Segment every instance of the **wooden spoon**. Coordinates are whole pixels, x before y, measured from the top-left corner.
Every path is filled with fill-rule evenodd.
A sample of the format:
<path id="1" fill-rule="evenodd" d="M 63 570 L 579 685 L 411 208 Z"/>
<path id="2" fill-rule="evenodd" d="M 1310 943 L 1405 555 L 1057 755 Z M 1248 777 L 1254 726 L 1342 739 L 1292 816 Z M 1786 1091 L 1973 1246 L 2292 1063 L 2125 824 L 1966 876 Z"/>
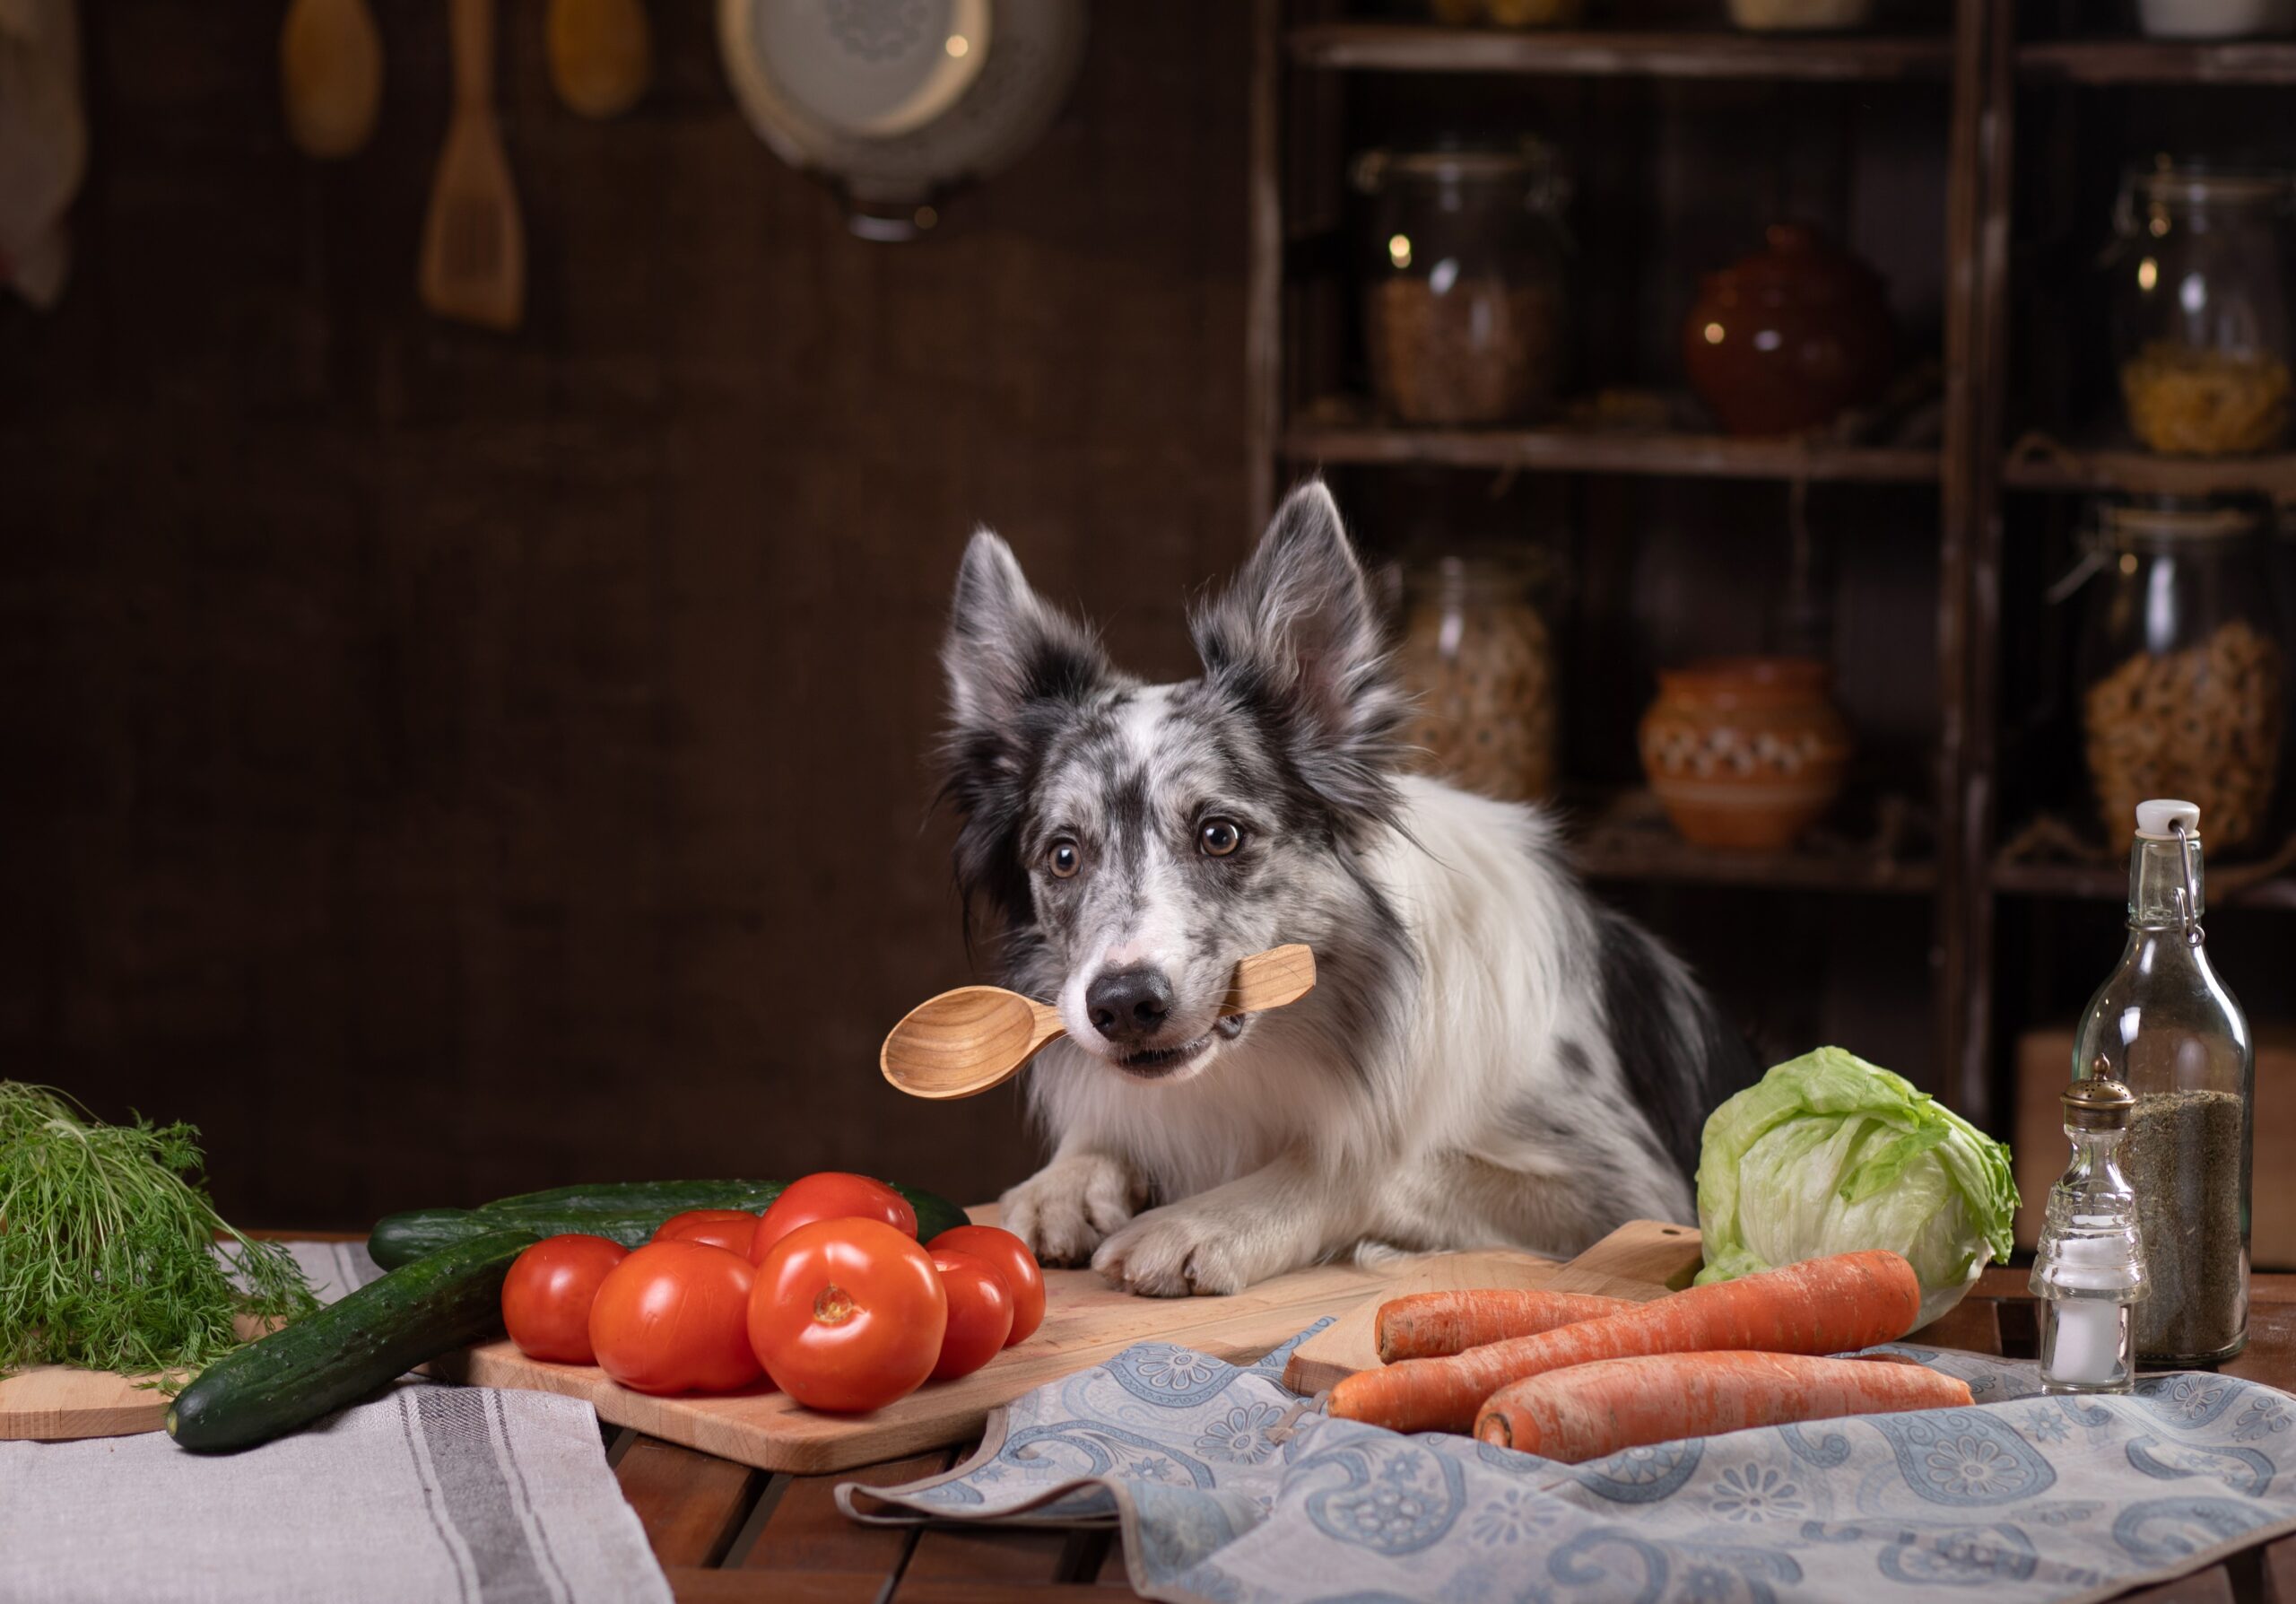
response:
<path id="1" fill-rule="evenodd" d="M 523 318 L 526 258 L 523 228 L 493 107 L 495 0 L 448 0 L 455 92 L 453 109 L 425 220 L 418 288 L 424 304 L 439 315 L 501 330 L 516 329 Z"/>
<path id="2" fill-rule="evenodd" d="M 384 65 L 380 35 L 366 0 L 292 0 L 282 27 L 280 48 L 283 106 L 290 139 L 309 156 L 327 160 L 344 158 L 366 147 L 376 126 L 382 88 Z"/>
<path id="3" fill-rule="evenodd" d="M 881 1050 L 881 1068 L 887 1080 L 908 1094 L 932 1100 L 957 1099 L 985 1092 L 1010 1079 L 1065 1028 L 1057 1008 L 1013 991 L 988 986 L 971 986 L 945 992 L 913 1008 L 889 1033 Z M 1308 946 L 1292 944 L 1242 959 L 1219 1013 L 1232 1016 L 1283 1007 L 1306 995 L 1316 984 L 1315 960 Z"/>

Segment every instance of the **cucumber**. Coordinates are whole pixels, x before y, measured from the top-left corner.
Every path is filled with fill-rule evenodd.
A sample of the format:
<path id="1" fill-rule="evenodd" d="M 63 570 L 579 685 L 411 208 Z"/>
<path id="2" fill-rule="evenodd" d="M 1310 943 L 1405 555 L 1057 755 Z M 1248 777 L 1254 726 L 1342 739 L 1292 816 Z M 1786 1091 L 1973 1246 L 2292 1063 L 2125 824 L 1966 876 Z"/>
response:
<path id="1" fill-rule="evenodd" d="M 391 1382 L 414 1364 L 501 1332 L 500 1292 L 512 1262 L 538 1235 L 526 1229 L 485 1231 L 390 1273 L 289 1326 L 234 1351 L 208 1367 L 178 1396 L 165 1416 L 165 1428 L 179 1447 L 204 1453 L 250 1448 L 301 1427 Z"/>
<path id="2" fill-rule="evenodd" d="M 642 1245 L 666 1218 L 693 1207 L 732 1207 L 761 1212 L 778 1196 L 783 1182 L 732 1181 L 657 1182 L 586 1186 L 501 1199 L 473 1210 L 442 1208 L 406 1211 L 384 1217 L 372 1228 L 368 1249 L 378 1265 L 392 1269 L 489 1230 L 520 1227 L 541 1236 L 571 1233 L 602 1235 L 631 1248 Z M 961 1208 L 935 1193 L 895 1184 L 917 1213 L 921 1242 L 968 1220 Z"/>

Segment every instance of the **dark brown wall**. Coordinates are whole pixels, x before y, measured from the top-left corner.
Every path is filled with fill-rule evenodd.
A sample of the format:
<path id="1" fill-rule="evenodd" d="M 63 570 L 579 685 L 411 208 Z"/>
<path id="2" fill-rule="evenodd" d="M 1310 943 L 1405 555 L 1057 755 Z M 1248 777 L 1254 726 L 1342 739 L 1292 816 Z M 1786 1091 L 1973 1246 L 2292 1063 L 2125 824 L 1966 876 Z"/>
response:
<path id="1" fill-rule="evenodd" d="M 0 1074 L 56 1081 L 112 1117 L 130 1107 L 203 1126 L 219 1201 L 253 1224 L 357 1225 L 381 1209 L 597 1177 L 873 1169 L 966 1196 L 988 1195 L 1033 1161 L 1011 1096 L 939 1108 L 904 1103 L 877 1078 L 875 1042 L 910 1000 L 969 975 L 923 763 L 939 694 L 933 650 L 956 553 L 975 519 L 1003 527 L 1042 584 L 1104 616 L 1116 649 L 1150 671 L 1182 666 L 1181 597 L 1246 547 L 1240 417 L 1245 8 L 1220 0 L 1100 5 L 1081 87 L 1050 137 L 918 245 L 855 241 L 829 197 L 769 154 L 730 102 L 702 0 L 655 4 L 657 90 L 632 118 L 596 126 L 561 111 L 546 90 L 538 0 L 504 6 L 504 116 L 532 256 L 529 327 L 509 339 L 439 325 L 413 303 L 414 242 L 446 111 L 443 5 L 380 5 L 390 75 L 377 142 L 347 165 L 316 166 L 284 144 L 274 86 L 276 4 L 108 0 L 85 9 L 95 164 L 77 213 L 78 276 L 51 316 L 0 304 Z"/>

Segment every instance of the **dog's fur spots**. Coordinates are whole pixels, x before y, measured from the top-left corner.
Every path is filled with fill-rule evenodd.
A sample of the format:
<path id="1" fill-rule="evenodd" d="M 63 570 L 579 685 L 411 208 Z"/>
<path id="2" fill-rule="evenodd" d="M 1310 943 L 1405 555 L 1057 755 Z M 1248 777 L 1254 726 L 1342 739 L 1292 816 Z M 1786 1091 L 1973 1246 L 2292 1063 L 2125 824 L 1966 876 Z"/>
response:
<path id="1" fill-rule="evenodd" d="M 1396 735 L 1409 705 L 1387 666 L 1370 593 L 1327 492 L 1312 483 L 1292 493 L 1235 585 L 1193 620 L 1204 676 L 1180 684 L 1144 686 L 1110 666 L 1087 630 L 1036 597 L 1004 542 L 982 531 L 966 552 L 944 656 L 952 702 L 944 794 L 960 815 L 957 876 L 999 923 L 1009 983 L 1058 1006 L 1068 1031 L 1031 1069 L 1032 1103 L 1056 1141 L 1053 1161 L 1003 1199 L 1005 1222 L 1052 1263 L 1091 1262 L 1113 1281 L 1145 1294 L 1225 1293 L 1313 1260 L 1381 1244 L 1413 1250 L 1503 1244 L 1572 1253 L 1630 1216 L 1692 1217 L 1688 1172 L 1705 1111 L 1752 1068 L 1683 965 L 1643 931 L 1590 901 L 1565 869 L 1545 816 L 1401 772 Z M 1216 1012 L 1239 958 L 1289 941 L 1314 948 L 1320 979 L 1308 999 L 1265 1016 L 1221 1020 Z M 1103 1035 L 1088 992 L 1104 972 L 1149 969 L 1169 982 L 1169 1011 L 1151 1028 Z M 1202 833 L 1212 820 L 1237 825 L 1241 845 L 1213 856 Z M 1074 852 L 1074 874 L 1054 873 L 1056 849 Z"/>

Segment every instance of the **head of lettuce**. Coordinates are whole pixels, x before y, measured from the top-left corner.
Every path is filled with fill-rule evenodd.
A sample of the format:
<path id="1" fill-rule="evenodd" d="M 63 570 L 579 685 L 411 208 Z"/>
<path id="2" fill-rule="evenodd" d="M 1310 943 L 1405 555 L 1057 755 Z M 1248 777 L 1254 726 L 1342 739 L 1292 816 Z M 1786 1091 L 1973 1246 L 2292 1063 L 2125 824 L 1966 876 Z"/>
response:
<path id="1" fill-rule="evenodd" d="M 2005 1261 L 2012 1247 L 2012 1218 L 2018 1201 L 2005 1145 L 1992 1140 L 1900 1077 L 1833 1046 L 1773 1067 L 1761 1081 L 1722 1103 L 1706 1123 L 1697 1181 L 1699 1214 L 1706 1261 L 1699 1284 L 1726 1280 L 1812 1258 L 1866 1249 L 1890 1249 L 1909 1260 L 1924 1291 L 1919 1324 L 1936 1319 L 1960 1301 L 1989 1260 Z"/>

